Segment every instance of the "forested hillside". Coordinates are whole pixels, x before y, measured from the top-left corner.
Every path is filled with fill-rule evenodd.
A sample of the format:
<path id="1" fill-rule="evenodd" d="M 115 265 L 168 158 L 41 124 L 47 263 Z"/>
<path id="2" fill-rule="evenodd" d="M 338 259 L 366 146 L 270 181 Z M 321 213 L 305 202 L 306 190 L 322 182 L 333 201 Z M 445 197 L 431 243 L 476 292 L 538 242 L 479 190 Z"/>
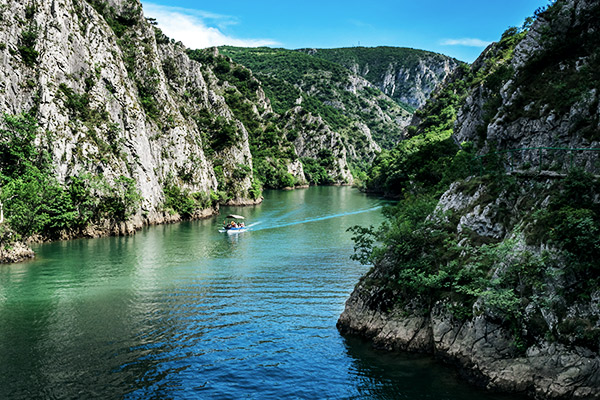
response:
<path id="1" fill-rule="evenodd" d="M 220 52 L 252 70 L 263 84 L 266 95 L 270 98 L 275 111 L 284 113 L 298 106 L 311 113 L 320 116 L 329 127 L 343 137 L 355 163 L 365 165 L 371 160 L 381 147 L 389 148 L 402 139 L 403 129 L 410 120 L 411 114 L 397 104 L 367 81 L 359 77 L 339 64 L 313 57 L 301 52 L 282 49 L 260 48 L 254 49 L 227 47 L 221 47 Z"/>

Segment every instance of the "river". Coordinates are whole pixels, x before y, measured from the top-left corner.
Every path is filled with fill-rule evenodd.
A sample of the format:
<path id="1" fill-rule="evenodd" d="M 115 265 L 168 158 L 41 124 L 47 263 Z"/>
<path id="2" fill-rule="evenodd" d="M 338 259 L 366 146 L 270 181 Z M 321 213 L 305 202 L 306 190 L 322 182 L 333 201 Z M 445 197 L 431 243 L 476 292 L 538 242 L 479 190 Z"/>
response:
<path id="1" fill-rule="evenodd" d="M 334 326 L 352 289 L 368 268 L 350 260 L 352 242 L 346 229 L 354 224 L 369 225 L 381 222 L 381 201 L 347 187 L 314 187 L 306 190 L 265 192 L 265 201 L 259 206 L 222 208 L 222 213 L 245 214 L 250 231 L 232 235 L 217 232 L 224 217 L 147 228 L 130 237 L 115 237 L 57 242 L 37 246 L 35 261 L 0 267 L 0 399 L 150 399 L 236 399 L 245 398 L 268 399 L 293 398 L 318 399 L 508 399 L 480 391 L 460 381 L 453 370 L 422 356 L 378 352 L 360 339 L 341 337 Z"/>

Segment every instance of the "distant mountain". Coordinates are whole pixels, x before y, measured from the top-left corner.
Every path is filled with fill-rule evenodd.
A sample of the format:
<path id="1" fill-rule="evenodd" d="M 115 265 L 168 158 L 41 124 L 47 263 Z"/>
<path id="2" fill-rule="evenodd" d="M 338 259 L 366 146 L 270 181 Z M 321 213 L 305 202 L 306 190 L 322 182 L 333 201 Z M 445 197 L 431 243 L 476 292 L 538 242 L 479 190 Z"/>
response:
<path id="1" fill-rule="evenodd" d="M 442 55 L 420 50 L 393 47 L 289 50 L 266 48 L 244 48 L 224 46 L 219 48 L 220 53 L 249 68 L 261 82 L 266 94 L 270 99 L 275 112 L 283 113 L 299 105 L 313 114 L 321 116 L 331 129 L 340 133 L 346 142 L 350 157 L 355 164 L 365 164 L 365 160 L 370 161 L 379 148 L 389 149 L 400 141 L 415 109 L 424 103 L 438 83 L 442 82 L 461 62 Z"/>
<path id="2" fill-rule="evenodd" d="M 370 82 L 337 63 L 311 56 L 303 52 L 293 50 L 264 48 L 240 48 L 226 46 L 219 48 L 220 53 L 249 68 L 261 82 L 266 94 L 270 99 L 275 112 L 284 113 L 298 106 L 315 115 L 320 116 L 331 129 L 340 133 L 345 140 L 350 155 L 355 162 L 370 161 L 380 148 L 390 148 L 402 138 L 404 127 L 410 122 L 411 113 L 380 91 Z"/>
<path id="3" fill-rule="evenodd" d="M 410 48 L 392 47 L 385 46 L 372 48 L 360 47 L 329 49 L 302 49 L 301 51 L 318 58 L 339 64 L 347 68 L 356 74 L 363 77 L 397 102 L 412 111 L 422 106 L 439 83 L 443 81 L 462 62 L 444 55 Z"/>

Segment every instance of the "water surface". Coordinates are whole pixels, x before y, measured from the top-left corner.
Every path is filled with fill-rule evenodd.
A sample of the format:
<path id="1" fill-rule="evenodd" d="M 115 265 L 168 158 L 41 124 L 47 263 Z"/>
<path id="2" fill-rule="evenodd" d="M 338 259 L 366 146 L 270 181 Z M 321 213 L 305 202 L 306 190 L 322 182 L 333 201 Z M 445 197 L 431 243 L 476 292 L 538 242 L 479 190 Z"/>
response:
<path id="1" fill-rule="evenodd" d="M 35 261 L 14 265 L 0 266 L 0 399 L 58 398 L 63 399 L 115 398 L 136 399 L 240 398 L 375 399 L 501 399 L 463 384 L 450 369 L 421 356 L 379 353 L 359 339 L 341 337 L 334 326 L 354 285 L 367 268 L 349 260 L 353 247 L 347 228 L 355 224 L 366 225 L 379 223 L 381 201 L 346 187 L 321 187 L 289 192 L 267 191 L 262 205 L 243 208 L 224 208 L 221 212 L 246 215 L 250 231 L 232 235 L 217 232 L 224 218 L 152 227 L 133 236 L 59 242 L 38 246 Z"/>

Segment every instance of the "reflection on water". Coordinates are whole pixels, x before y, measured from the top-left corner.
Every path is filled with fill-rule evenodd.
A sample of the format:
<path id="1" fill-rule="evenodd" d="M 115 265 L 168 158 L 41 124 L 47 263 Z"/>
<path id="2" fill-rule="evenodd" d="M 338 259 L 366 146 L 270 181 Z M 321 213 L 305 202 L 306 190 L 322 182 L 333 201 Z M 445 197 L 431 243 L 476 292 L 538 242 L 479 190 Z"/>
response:
<path id="1" fill-rule="evenodd" d="M 484 399 L 495 400 L 522 399 L 522 397 L 513 395 L 509 396 L 489 393 L 472 386 L 468 386 L 461 380 L 456 370 L 435 360 L 428 356 L 418 354 L 394 353 L 372 349 L 363 339 L 350 336 L 345 339 L 346 350 L 349 357 L 353 360 L 351 369 L 356 378 L 357 390 L 360 398 L 379 399 L 425 399 L 448 400 Z"/>
<path id="2" fill-rule="evenodd" d="M 245 215 L 252 229 L 235 235 L 219 233 L 223 217 L 146 229 L 133 236 L 59 242 L 39 246 L 37 260 L 27 263 L 0 267 L 0 399 L 59 398 L 63 399 L 100 398 L 326 398 L 494 399 L 457 381 L 452 372 L 426 359 L 373 352 L 368 344 L 340 336 L 334 325 L 352 288 L 367 268 L 351 261 L 352 245 L 347 228 L 355 224 L 370 225 L 381 221 L 379 200 L 367 197 L 350 188 L 327 187 L 289 192 L 267 192 L 264 204 L 247 208 L 231 207 L 221 212 Z"/>

